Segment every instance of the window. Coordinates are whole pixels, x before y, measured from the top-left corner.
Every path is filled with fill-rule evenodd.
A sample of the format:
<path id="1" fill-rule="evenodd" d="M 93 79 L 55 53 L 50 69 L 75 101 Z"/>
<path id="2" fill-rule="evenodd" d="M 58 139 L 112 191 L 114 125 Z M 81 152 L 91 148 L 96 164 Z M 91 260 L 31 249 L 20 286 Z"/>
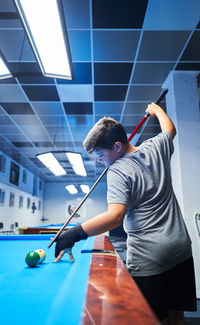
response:
<path id="1" fill-rule="evenodd" d="M 31 208 L 30 207 L 30 205 L 31 201 L 30 198 L 27 198 L 27 209 Z"/>
<path id="2" fill-rule="evenodd" d="M 0 205 L 4 205 L 5 201 L 5 190 L 1 189 L 0 190 Z"/>
<path id="3" fill-rule="evenodd" d="M 9 203 L 9 207 L 14 207 L 15 194 L 12 192 L 10 192 L 10 198 Z"/>
<path id="4" fill-rule="evenodd" d="M 23 198 L 20 194 L 19 199 L 19 208 L 23 208 Z"/>
<path id="5" fill-rule="evenodd" d="M 37 196 L 37 188 L 38 190 L 37 185 L 38 187 L 37 183 L 37 179 L 34 175 L 33 182 L 33 194 L 32 192 L 33 196 Z"/>
<path id="6" fill-rule="evenodd" d="M 19 184 L 19 166 L 13 162 L 11 160 L 10 173 L 10 183 L 17 185 Z"/>

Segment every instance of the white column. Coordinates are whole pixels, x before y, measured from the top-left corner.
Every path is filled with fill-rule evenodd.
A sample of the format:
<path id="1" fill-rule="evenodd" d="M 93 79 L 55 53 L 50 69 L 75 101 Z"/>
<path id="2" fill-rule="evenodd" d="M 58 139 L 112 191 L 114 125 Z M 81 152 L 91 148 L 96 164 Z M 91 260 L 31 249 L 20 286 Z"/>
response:
<path id="1" fill-rule="evenodd" d="M 173 185 L 178 200 L 182 210 L 183 214 L 192 242 L 193 253 L 195 264 L 195 272 L 198 298 L 200 298 L 200 240 L 195 222 L 195 217 L 196 213 L 200 213 L 200 115 L 199 102 L 196 76 L 197 78 L 197 72 L 184 71 L 171 71 L 162 88 L 168 88 L 168 92 L 166 98 L 167 112 L 176 126 L 177 134 L 174 140 L 175 151 L 173 156 L 171 165 Z"/>

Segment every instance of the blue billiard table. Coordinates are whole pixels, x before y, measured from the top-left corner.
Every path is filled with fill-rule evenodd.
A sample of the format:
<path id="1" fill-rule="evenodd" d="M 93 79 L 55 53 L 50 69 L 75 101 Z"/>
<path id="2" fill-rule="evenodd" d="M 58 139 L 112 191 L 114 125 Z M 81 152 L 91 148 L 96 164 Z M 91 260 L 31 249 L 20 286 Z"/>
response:
<path id="1" fill-rule="evenodd" d="M 125 324 L 158 325 L 159 323 L 137 286 L 131 277 L 121 259 L 106 236 L 95 236 L 79 242 L 73 247 L 74 263 L 71 263 L 69 258 L 66 254 L 59 263 L 53 263 L 54 257 L 54 243 L 51 248 L 47 248 L 52 234 L 27 234 L 25 235 L 8 235 L 0 236 L 0 325 L 7 325 L 85 325 L 118 325 Z M 28 267 L 25 262 L 26 254 L 30 251 L 42 248 L 46 253 L 46 259 L 44 263 L 33 268 Z"/>
<path id="2" fill-rule="evenodd" d="M 1 285 L 0 294 L 0 321 L 2 325 L 15 324 L 25 325 L 38 324 L 79 324 L 80 320 L 87 288 L 87 284 L 92 253 L 86 254 L 81 254 L 81 248 L 91 249 L 93 246 L 94 238 L 90 238 L 77 243 L 73 250 L 75 260 L 72 264 L 66 254 L 60 263 L 53 263 L 54 257 L 54 249 L 53 245 L 49 250 L 47 247 L 50 241 L 51 235 L 14 235 L 10 236 L 0 236 L 0 281 Z M 41 248 L 46 252 L 46 259 L 44 263 L 33 268 L 28 267 L 25 262 L 25 257 L 28 252 Z"/>

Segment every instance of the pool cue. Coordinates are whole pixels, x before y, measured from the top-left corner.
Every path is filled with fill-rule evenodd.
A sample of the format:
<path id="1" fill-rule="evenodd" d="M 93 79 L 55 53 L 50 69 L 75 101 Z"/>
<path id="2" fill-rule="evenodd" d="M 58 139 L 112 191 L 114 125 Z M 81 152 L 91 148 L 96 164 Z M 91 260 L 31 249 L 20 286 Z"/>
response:
<path id="1" fill-rule="evenodd" d="M 53 244 L 60 234 L 71 220 L 73 217 L 77 212 L 85 201 L 90 194 L 94 189 L 99 182 L 106 173 L 108 169 L 108 166 L 102 173 L 96 181 L 90 190 L 85 196 L 82 201 L 81 201 L 77 207 L 73 212 L 69 218 L 66 222 L 60 229 L 57 233 L 55 237 L 53 239 L 48 246 L 48 248 L 50 248 L 52 244 Z"/>
<path id="2" fill-rule="evenodd" d="M 90 190 L 79 204 L 68 219 L 60 229 L 50 243 L 49 243 L 48 247 L 49 249 L 56 240 L 60 234 L 71 220 L 91 193 L 102 178 L 107 172 L 109 168 L 108 166 L 102 173 L 96 181 Z M 147 112 L 138 125 L 131 134 L 128 139 L 129 143 L 131 141 L 133 137 L 140 128 L 148 118 L 151 115 L 148 113 Z M 159 96 L 155 103 L 157 104 L 161 103 L 160 102 L 165 96 L 168 91 L 167 89 L 164 89 Z"/>
<path id="3" fill-rule="evenodd" d="M 138 125 L 131 134 L 128 139 L 129 143 L 131 141 L 134 136 L 140 128 L 148 118 L 151 115 L 147 112 L 140 122 L 139 123 Z M 161 93 L 157 100 L 156 100 L 155 104 L 159 104 L 160 102 L 164 97 L 168 91 L 167 89 L 164 89 Z"/>

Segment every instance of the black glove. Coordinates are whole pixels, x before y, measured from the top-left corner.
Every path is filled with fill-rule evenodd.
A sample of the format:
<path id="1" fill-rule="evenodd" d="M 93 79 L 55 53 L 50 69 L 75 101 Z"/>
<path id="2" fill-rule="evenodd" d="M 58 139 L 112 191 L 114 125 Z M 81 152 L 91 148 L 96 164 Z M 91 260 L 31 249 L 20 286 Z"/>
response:
<path id="1" fill-rule="evenodd" d="M 64 232 L 57 238 L 56 242 L 55 253 L 55 254 L 56 259 L 59 254 L 61 252 L 59 251 L 69 248 L 71 249 L 74 245 L 76 241 L 77 242 L 83 239 L 86 239 L 88 236 L 83 229 L 81 225 L 76 226 L 72 227 Z"/>

